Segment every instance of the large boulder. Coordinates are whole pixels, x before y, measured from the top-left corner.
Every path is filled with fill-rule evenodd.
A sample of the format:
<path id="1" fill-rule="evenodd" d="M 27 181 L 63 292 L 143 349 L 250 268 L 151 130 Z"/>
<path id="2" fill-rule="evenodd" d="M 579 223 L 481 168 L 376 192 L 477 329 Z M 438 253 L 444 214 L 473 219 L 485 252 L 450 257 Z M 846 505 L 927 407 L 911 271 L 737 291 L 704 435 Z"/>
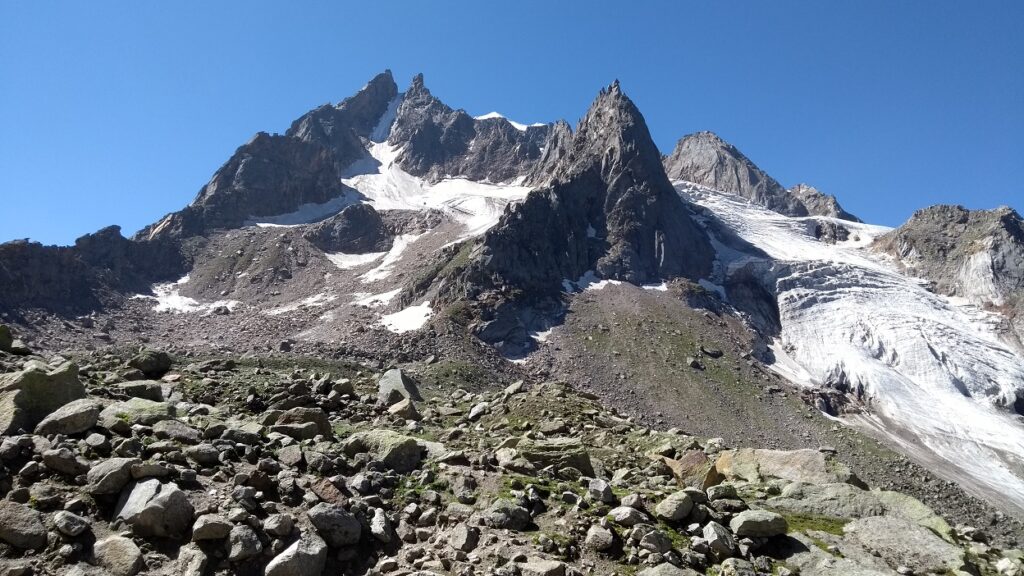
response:
<path id="1" fill-rule="evenodd" d="M 741 480 L 749 482 L 761 482 L 772 479 L 779 479 L 814 484 L 845 483 L 860 484 L 847 466 L 838 461 L 832 456 L 817 450 L 808 449 L 788 451 L 742 448 L 722 452 L 716 462 L 715 467 L 719 474 L 729 480 Z"/>
<path id="2" fill-rule="evenodd" d="M 653 567 L 649 567 L 637 572 L 637 576 L 700 576 L 700 573 L 686 567 L 679 567 L 666 562 Z"/>
<path id="3" fill-rule="evenodd" d="M 145 537 L 177 538 L 187 533 L 192 524 L 194 509 L 187 495 L 173 482 L 162 484 L 158 479 L 148 479 L 134 484 L 123 493 L 115 509 L 115 520 L 120 520 L 131 526 L 135 534 Z"/>
<path id="4" fill-rule="evenodd" d="M 390 406 L 404 399 L 410 399 L 416 401 L 422 400 L 415 383 L 401 369 L 393 368 L 384 373 L 378 381 L 378 403 L 386 406 Z"/>
<path id="5" fill-rule="evenodd" d="M 788 528 L 785 518 L 779 514 L 764 510 L 756 510 L 750 509 L 741 512 L 730 521 L 730 528 L 738 537 L 769 537 L 778 536 L 786 533 Z"/>
<path id="6" fill-rule="evenodd" d="M 296 541 L 268 563 L 264 571 L 264 576 L 320 576 L 324 569 L 327 555 L 327 546 L 323 539 L 313 533 L 304 533 L 300 539 Z"/>
<path id="7" fill-rule="evenodd" d="M 520 456 L 539 468 L 553 466 L 557 469 L 570 467 L 580 471 L 587 476 L 594 476 L 594 469 L 588 452 L 579 439 L 570 437 L 564 437 L 545 440 L 538 440 L 527 438 L 521 439 L 516 446 L 516 450 Z"/>
<path id="8" fill-rule="evenodd" d="M 671 494 L 656 505 L 654 512 L 657 518 L 670 522 L 679 522 L 685 519 L 690 513 L 693 508 L 693 502 L 689 494 L 683 491 L 679 491 Z"/>
<path id="9" fill-rule="evenodd" d="M 532 521 L 529 511 L 510 500 L 502 498 L 497 500 L 488 508 L 484 514 L 484 521 L 488 526 L 501 529 L 522 530 L 526 529 Z"/>
<path id="10" fill-rule="evenodd" d="M 307 512 L 310 521 L 329 546 L 336 547 L 342 547 L 357 544 L 360 538 L 362 529 L 359 520 L 353 515 L 339 505 L 321 502 Z"/>
<path id="11" fill-rule="evenodd" d="M 422 458 L 423 449 L 415 438 L 403 435 L 397 432 L 382 429 L 355 433 L 346 440 L 343 446 L 345 453 L 350 456 L 363 452 L 370 452 L 379 460 L 396 472 L 405 473 L 412 471 L 418 466 Z"/>
<path id="12" fill-rule="evenodd" d="M 319 434 L 328 437 L 332 437 L 333 433 L 331 425 L 327 415 L 322 408 L 296 407 L 286 411 L 279 416 L 276 423 L 277 426 L 305 425 L 310 424 L 314 425 L 315 434 Z"/>
<path id="13" fill-rule="evenodd" d="M 0 375 L 0 434 L 16 434 L 20 430 L 30 431 L 47 416 L 65 404 L 86 397 L 85 388 L 79 380 L 77 365 L 67 361 L 54 369 L 39 361 L 29 361 L 23 371 Z"/>
<path id="14" fill-rule="evenodd" d="M 99 401 L 89 398 L 82 398 L 65 404 L 44 418 L 35 428 L 35 433 L 41 435 L 61 434 L 66 435 L 80 434 L 87 431 L 97 424 L 102 405 Z"/>
<path id="15" fill-rule="evenodd" d="M 8 325 L 0 324 L 0 351 L 6 352 L 10 352 L 14 341 L 13 335 Z"/>
<path id="16" fill-rule="evenodd" d="M 166 352 L 150 349 L 145 349 L 129 360 L 128 365 L 139 370 L 148 377 L 159 377 L 166 373 L 172 367 L 172 359 Z"/>
<path id="17" fill-rule="evenodd" d="M 110 429 L 117 427 L 121 422 L 129 425 L 140 424 L 151 426 L 160 421 L 175 417 L 176 409 L 173 404 L 148 400 L 141 398 L 131 398 L 127 400 L 111 404 L 102 410 L 99 417 L 99 425 L 105 428 Z"/>
<path id="18" fill-rule="evenodd" d="M 669 468 L 676 479 L 681 485 L 698 488 L 703 490 L 724 480 L 716 469 L 714 464 L 702 450 L 685 450 L 677 459 L 659 455 L 655 457 L 662 462 Z"/>
<path id="19" fill-rule="evenodd" d="M 141 462 L 138 458 L 112 458 L 93 465 L 87 475 L 87 485 L 84 491 L 95 496 L 106 496 L 120 493 L 122 489 L 131 479 L 131 470 L 132 466 Z"/>
<path id="20" fill-rule="evenodd" d="M 47 530 L 43 523 L 40 513 L 25 505 L 8 500 L 0 500 L 0 540 L 16 548 L 23 549 L 43 549 L 47 543 Z"/>
<path id="21" fill-rule="evenodd" d="M 159 381 L 149 380 L 137 380 L 118 384 L 116 385 L 116 389 L 122 394 L 128 397 L 141 398 L 161 403 L 164 399 L 162 386 Z"/>
<path id="22" fill-rule="evenodd" d="M 96 542 L 93 549 L 94 562 L 103 568 L 112 576 L 134 576 L 143 568 L 144 564 L 142 551 L 131 539 L 120 536 L 114 535 Z"/>
<path id="23" fill-rule="evenodd" d="M 929 529 L 902 518 L 883 516 L 877 516 L 854 520 L 844 526 L 844 542 L 858 545 L 872 555 L 881 558 L 893 569 L 900 567 L 910 568 L 914 574 L 937 573 L 950 573 L 965 568 L 965 553 L 963 549 L 942 539 Z"/>

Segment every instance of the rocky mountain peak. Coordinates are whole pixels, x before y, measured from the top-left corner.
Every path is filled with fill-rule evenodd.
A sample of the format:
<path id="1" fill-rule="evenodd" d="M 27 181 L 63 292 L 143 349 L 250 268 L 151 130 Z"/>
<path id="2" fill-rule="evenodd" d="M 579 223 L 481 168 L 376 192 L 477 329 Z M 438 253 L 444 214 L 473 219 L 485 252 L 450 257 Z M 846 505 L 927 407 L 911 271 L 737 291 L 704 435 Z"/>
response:
<path id="1" fill-rule="evenodd" d="M 531 126 L 521 130 L 504 118 L 496 117 L 474 119 L 465 110 L 451 108 L 431 93 L 424 83 L 423 74 L 417 74 L 404 95 L 388 138 L 389 144 L 402 150 L 397 163 L 407 172 L 435 182 L 446 177 L 460 176 L 479 181 L 504 182 L 529 174 L 541 156 L 541 149 L 547 138 L 548 126 Z"/>
<path id="2" fill-rule="evenodd" d="M 679 140 L 674 150 L 664 161 L 666 171 L 671 179 L 688 181 L 719 190 L 738 194 L 759 205 L 790 216 L 807 216 L 809 210 L 773 178 L 759 168 L 735 147 L 711 132 L 704 131 L 688 135 Z"/>
<path id="3" fill-rule="evenodd" d="M 801 183 L 787 190 L 804 204 L 810 214 L 835 218 L 856 222 L 862 221 L 842 208 L 835 196 L 826 194 L 807 184 Z"/>

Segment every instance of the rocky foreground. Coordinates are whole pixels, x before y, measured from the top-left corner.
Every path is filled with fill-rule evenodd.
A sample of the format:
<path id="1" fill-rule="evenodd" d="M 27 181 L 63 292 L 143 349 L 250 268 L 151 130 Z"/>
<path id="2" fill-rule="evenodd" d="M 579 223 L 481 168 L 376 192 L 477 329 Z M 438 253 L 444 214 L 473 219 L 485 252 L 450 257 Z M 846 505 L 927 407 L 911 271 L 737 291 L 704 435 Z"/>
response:
<path id="1" fill-rule="evenodd" d="M 557 382 L 483 386 L 462 378 L 460 368 L 435 360 L 388 369 L 302 357 L 174 358 L 160 351 L 106 352 L 43 358 L 35 355 L 0 326 L 0 542 L 0 574 L 182 574 L 316 575 L 321 574 L 498 574 L 512 576 L 560 576 L 582 574 L 694 575 L 813 574 L 1024 574 L 1024 552 L 993 546 L 982 530 L 950 523 L 910 496 L 865 487 L 830 449 L 789 451 L 730 449 L 720 440 L 692 437 L 679 430 L 650 430 L 599 405 L 593 397 Z"/>

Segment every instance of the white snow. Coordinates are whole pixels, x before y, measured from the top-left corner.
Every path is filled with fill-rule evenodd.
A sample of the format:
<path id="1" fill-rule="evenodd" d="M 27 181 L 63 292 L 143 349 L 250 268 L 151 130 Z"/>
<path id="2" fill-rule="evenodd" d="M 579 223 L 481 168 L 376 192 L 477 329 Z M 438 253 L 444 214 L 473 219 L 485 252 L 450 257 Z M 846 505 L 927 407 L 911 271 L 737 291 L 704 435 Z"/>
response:
<path id="1" fill-rule="evenodd" d="M 465 226 L 466 231 L 461 240 L 481 234 L 496 223 L 508 204 L 524 199 L 532 188 L 511 183 L 497 184 L 473 181 L 463 178 L 447 178 L 432 184 L 405 172 L 395 163 L 401 152 L 384 141 L 369 146 L 370 157 L 354 163 L 346 172 L 343 183 L 359 191 L 376 210 L 414 210 L 435 209 L 445 213 Z"/>
<path id="2" fill-rule="evenodd" d="M 520 131 L 524 132 L 531 126 L 535 127 L 544 126 L 544 123 L 536 123 L 529 125 L 529 126 L 509 119 L 498 112 L 492 110 L 492 112 L 482 115 L 473 118 L 477 120 L 483 120 L 495 118 L 502 118 L 504 119 L 515 128 Z"/>
<path id="3" fill-rule="evenodd" d="M 791 218 L 757 207 L 738 197 L 679 182 L 676 188 L 693 202 L 707 208 L 745 240 L 764 251 L 775 263 L 725 247 L 723 237 L 714 242 L 720 248 L 715 281 L 720 283 L 730 270 L 758 261 L 766 281 L 776 286 L 782 329 L 772 349 L 776 356 L 775 371 L 800 384 L 814 386 L 842 380 L 866 397 L 872 416 L 843 418 L 846 422 L 869 428 L 904 448 L 911 456 L 930 463 L 949 479 L 961 481 L 976 494 L 999 498 L 1024 512 L 1024 479 L 1019 475 L 1024 463 L 1024 427 L 996 404 L 1008 402 L 1024 384 L 1024 360 L 998 339 L 991 316 L 973 306 L 929 292 L 923 282 L 900 273 L 888 258 L 865 247 L 887 227 L 833 220 L 851 230 L 851 240 L 833 245 L 814 238 L 815 217 Z"/>
<path id="4" fill-rule="evenodd" d="M 401 287 L 393 290 L 379 294 L 361 293 L 352 294 L 357 298 L 351 302 L 354 305 L 369 307 L 383 306 L 390 302 L 393 298 L 401 292 Z"/>
<path id="5" fill-rule="evenodd" d="M 337 299 L 336 294 L 324 293 L 318 293 L 299 301 L 265 311 L 265 314 L 273 316 L 280 315 L 295 311 L 301 308 L 308 307 L 316 307 L 323 306 Z"/>
<path id="6" fill-rule="evenodd" d="M 373 262 L 385 256 L 387 252 L 356 254 L 348 254 L 347 253 L 325 253 L 326 257 L 341 270 L 346 270 L 359 267 Z"/>
<path id="7" fill-rule="evenodd" d="M 343 195 L 327 202 L 319 204 L 314 203 L 302 204 L 295 212 L 273 216 L 252 216 L 242 223 L 246 226 L 271 227 L 290 227 L 319 221 L 334 215 L 356 201 L 348 195 Z"/>
<path id="8" fill-rule="evenodd" d="M 397 333 L 402 333 L 417 330 L 423 327 L 432 315 L 433 311 L 430 306 L 430 301 L 425 301 L 418 305 L 408 307 L 400 311 L 390 314 L 382 316 L 381 320 L 381 324 L 390 331 Z"/>
<path id="9" fill-rule="evenodd" d="M 223 306 L 233 311 L 241 302 L 234 300 L 221 300 L 209 303 L 201 303 L 190 297 L 179 295 L 180 287 L 188 282 L 191 278 L 187 275 L 174 282 L 154 284 L 152 287 L 153 295 L 134 295 L 132 299 L 151 299 L 157 303 L 152 309 L 157 312 L 190 313 L 200 313 L 209 314 L 216 308 Z"/>
<path id="10" fill-rule="evenodd" d="M 659 284 L 648 284 L 642 285 L 642 288 L 646 290 L 661 291 L 663 292 L 668 291 L 668 286 L 666 282 L 662 282 Z"/>
<path id="11" fill-rule="evenodd" d="M 371 142 L 383 142 L 388 139 L 393 124 L 397 116 L 397 110 L 402 101 L 404 94 L 398 94 L 389 104 L 386 110 L 371 133 L 370 138 Z"/>
<path id="12" fill-rule="evenodd" d="M 580 292 L 590 290 L 599 290 L 611 285 L 618 285 L 622 283 L 621 281 L 608 279 L 599 279 L 594 270 L 587 270 L 581 277 L 574 281 L 569 279 L 563 279 L 562 283 L 564 291 L 570 293 Z"/>
<path id="13" fill-rule="evenodd" d="M 369 283 L 377 281 L 389 277 L 396 263 L 400 261 L 402 254 L 406 248 L 418 239 L 420 235 L 414 234 L 404 234 L 394 238 L 392 248 L 385 254 L 381 263 L 376 267 L 370 270 L 359 277 L 362 282 Z"/>

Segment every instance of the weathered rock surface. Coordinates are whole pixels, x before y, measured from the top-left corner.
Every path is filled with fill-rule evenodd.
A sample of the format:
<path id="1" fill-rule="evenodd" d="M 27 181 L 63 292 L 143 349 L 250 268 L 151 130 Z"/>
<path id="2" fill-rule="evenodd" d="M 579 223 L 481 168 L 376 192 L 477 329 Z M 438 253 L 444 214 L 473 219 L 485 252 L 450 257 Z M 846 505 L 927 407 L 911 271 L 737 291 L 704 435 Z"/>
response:
<path id="1" fill-rule="evenodd" d="M 0 375 L 0 434 L 14 434 L 21 429 L 30 431 L 47 416 L 62 406 L 85 396 L 85 389 L 78 377 L 78 367 L 68 361 L 54 369 L 38 361 L 31 361 L 23 371 Z"/>
<path id="2" fill-rule="evenodd" d="M 185 534 L 192 525 L 194 510 L 188 495 L 173 482 L 162 484 L 158 479 L 150 479 L 136 483 L 125 490 L 115 509 L 115 519 L 120 520 L 132 527 L 134 533 L 144 536 L 167 538 L 176 538 Z"/>

